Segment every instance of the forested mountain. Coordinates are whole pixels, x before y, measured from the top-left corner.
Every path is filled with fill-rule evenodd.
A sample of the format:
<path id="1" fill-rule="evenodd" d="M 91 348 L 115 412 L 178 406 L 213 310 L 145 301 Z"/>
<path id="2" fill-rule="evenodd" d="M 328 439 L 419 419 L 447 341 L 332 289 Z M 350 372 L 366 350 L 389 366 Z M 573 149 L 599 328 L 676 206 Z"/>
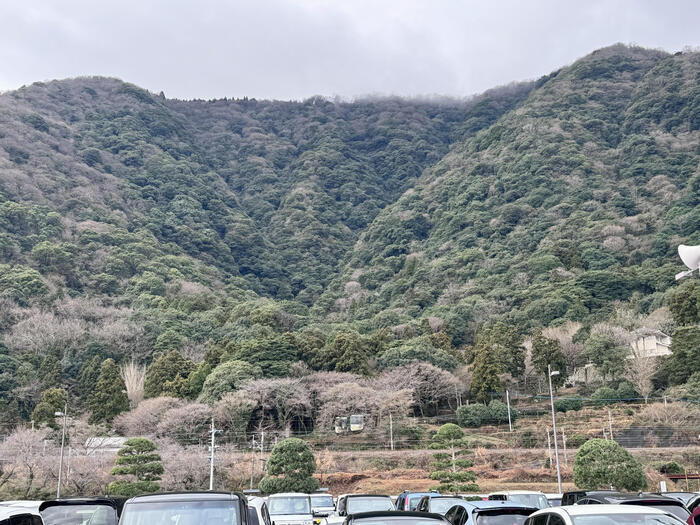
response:
<path id="1" fill-rule="evenodd" d="M 312 369 L 370 374 L 420 359 L 450 370 L 474 357 L 466 350 L 499 320 L 521 338 L 540 328 L 576 321 L 586 330 L 621 306 L 642 316 L 665 306 L 679 265 L 674 251 L 678 242 L 700 243 L 700 53 L 671 54 L 619 45 L 598 51 L 539 80 L 495 89 L 468 100 L 376 98 L 344 103 L 317 97 L 301 102 L 261 101 L 255 99 L 174 101 L 113 78 L 87 78 L 39 83 L 0 95 L 0 326 L 0 392 L 6 419 L 29 418 L 44 391 L 60 385 L 84 407 L 103 360 L 160 362 L 168 373 L 150 375 L 150 394 L 196 398 L 211 370 L 242 361 L 259 368 L 245 370 L 245 377 L 276 377 L 300 372 L 299 360 Z"/>

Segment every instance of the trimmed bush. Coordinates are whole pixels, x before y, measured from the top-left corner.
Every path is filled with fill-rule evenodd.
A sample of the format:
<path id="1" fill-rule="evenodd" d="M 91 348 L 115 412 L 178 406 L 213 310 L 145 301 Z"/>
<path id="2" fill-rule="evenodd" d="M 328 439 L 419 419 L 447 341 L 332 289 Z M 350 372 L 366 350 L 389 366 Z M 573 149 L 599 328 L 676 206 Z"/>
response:
<path id="1" fill-rule="evenodd" d="M 488 406 L 488 421 L 497 424 L 508 424 L 508 409 L 507 404 L 497 400 L 492 400 Z M 518 416 L 518 412 L 511 407 L 510 412 L 512 422 L 514 423 Z"/>
<path id="2" fill-rule="evenodd" d="M 464 405 L 457 410 L 457 419 L 460 426 L 476 428 L 482 425 L 488 420 L 490 415 L 488 407 L 485 405 L 478 403 L 476 404 Z"/>
<path id="3" fill-rule="evenodd" d="M 601 406 L 613 404 L 617 402 L 619 398 L 617 391 L 611 388 L 603 386 L 597 389 L 591 396 L 593 400 L 597 406 Z"/>
<path id="4" fill-rule="evenodd" d="M 560 412 L 575 411 L 580 410 L 583 406 L 583 399 L 579 396 L 570 396 L 572 397 L 562 398 L 555 400 L 554 405 L 555 411 Z"/>

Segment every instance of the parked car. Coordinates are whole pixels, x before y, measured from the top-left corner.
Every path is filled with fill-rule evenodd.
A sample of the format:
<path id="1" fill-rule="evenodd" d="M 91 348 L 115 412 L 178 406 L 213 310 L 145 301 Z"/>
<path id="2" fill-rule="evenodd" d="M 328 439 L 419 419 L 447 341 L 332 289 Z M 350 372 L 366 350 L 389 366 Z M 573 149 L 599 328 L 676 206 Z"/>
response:
<path id="1" fill-rule="evenodd" d="M 541 509 L 550 507 L 547 497 L 541 491 L 511 491 L 495 492 L 488 495 L 488 500 L 506 501 L 510 501 Z"/>
<path id="2" fill-rule="evenodd" d="M 202 523 L 213 523 L 231 525 L 248 525 L 248 507 L 246 498 L 243 494 L 224 492 L 193 492 L 191 493 L 175 493 L 144 495 L 131 498 L 125 503 L 119 525 L 146 525 L 163 524 L 194 525 Z"/>
<path id="3" fill-rule="evenodd" d="M 440 492 L 414 492 L 404 491 L 399 496 L 396 503 L 396 510 L 401 511 L 415 511 L 420 501 L 424 496 L 433 497 L 441 496 Z"/>
<path id="4" fill-rule="evenodd" d="M 689 503 L 700 497 L 700 494 L 696 492 L 677 492 L 646 492 L 642 494 L 656 495 L 670 497 L 677 499 L 683 503 L 687 507 Z"/>
<path id="5" fill-rule="evenodd" d="M 258 496 L 253 496 L 251 497 L 247 497 L 248 511 L 248 525 L 273 525 L 268 511 L 266 499 Z"/>
<path id="6" fill-rule="evenodd" d="M 311 507 L 311 500 L 309 494 L 299 493 L 279 493 L 271 495 L 267 499 L 267 505 L 271 520 L 273 525 L 313 525 L 313 513 Z"/>
<path id="7" fill-rule="evenodd" d="M 700 506 L 697 506 L 693 511 L 687 521 L 687 525 L 700 525 Z"/>
<path id="8" fill-rule="evenodd" d="M 330 493 L 316 493 L 310 494 L 312 511 L 315 516 L 319 518 L 327 517 L 335 512 L 335 505 L 333 497 Z"/>
<path id="9" fill-rule="evenodd" d="M 338 497 L 338 499 L 335 512 L 325 520 L 324 525 L 338 525 L 343 523 L 348 515 L 371 512 L 392 511 L 396 510 L 395 506 L 390 496 L 386 495 L 368 494 L 346 494 Z"/>
<path id="10" fill-rule="evenodd" d="M 656 508 L 665 512 L 670 513 L 678 517 L 681 521 L 686 522 L 690 514 L 682 502 L 676 499 L 664 496 L 649 494 L 608 493 L 608 494 L 589 495 L 584 498 L 579 500 L 575 505 L 589 505 L 608 504 L 633 505 Z"/>
<path id="11" fill-rule="evenodd" d="M 452 525 L 522 525 L 531 514 L 538 510 L 536 507 L 528 506 L 510 501 L 494 500 L 487 500 L 483 501 L 469 501 L 464 504 L 456 505 L 447 511 L 446 517 Z"/>
<path id="12" fill-rule="evenodd" d="M 546 493 L 545 496 L 546 497 L 548 501 L 550 506 L 554 507 L 555 506 L 561 506 L 562 504 L 562 499 L 563 495 L 560 493 Z"/>
<path id="13" fill-rule="evenodd" d="M 657 525 L 680 525 L 684 523 L 675 516 L 655 508 L 630 505 L 601 504 L 594 506 L 577 505 L 557 507 L 539 510 L 531 515 L 524 525 L 638 525 L 642 524 Z"/>
<path id="14" fill-rule="evenodd" d="M 41 517 L 39 513 L 30 509 L 19 507 L 8 506 L 0 508 L 0 525 L 44 525 Z"/>
<path id="15" fill-rule="evenodd" d="M 415 511 L 422 512 L 436 513 L 444 516 L 452 507 L 466 504 L 467 502 L 464 498 L 457 496 L 424 496 L 420 499 Z"/>
<path id="16" fill-rule="evenodd" d="M 426 513 L 411 511 L 377 511 L 373 512 L 350 514 L 345 520 L 344 525 L 450 525 L 446 518 L 438 514 Z"/>
<path id="17" fill-rule="evenodd" d="M 63 498 L 50 500 L 13 500 L 0 503 L 0 509 L 9 514 L 11 509 L 23 510 L 31 514 L 40 514 L 45 525 L 82 525 L 90 522 L 94 525 L 117 525 L 118 521 L 117 509 L 119 504 L 110 498 Z M 15 511 L 14 516 L 19 515 Z"/>
<path id="18" fill-rule="evenodd" d="M 570 491 L 563 493 L 561 505 L 564 506 L 572 505 L 576 504 L 579 500 L 584 498 L 590 495 L 608 494 L 612 494 L 617 493 L 617 491 L 609 490 L 605 490 L 587 491 L 581 490 L 579 491 Z"/>

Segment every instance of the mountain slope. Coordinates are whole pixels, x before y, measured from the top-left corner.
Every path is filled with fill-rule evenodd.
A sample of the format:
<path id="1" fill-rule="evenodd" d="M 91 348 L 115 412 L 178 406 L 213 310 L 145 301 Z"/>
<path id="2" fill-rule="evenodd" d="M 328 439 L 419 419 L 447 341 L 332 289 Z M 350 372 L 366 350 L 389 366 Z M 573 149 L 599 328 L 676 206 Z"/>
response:
<path id="1" fill-rule="evenodd" d="M 486 321 L 503 318 L 521 328 L 605 315 L 613 301 L 634 299 L 643 312 L 660 305 L 677 267 L 675 246 L 679 241 L 698 242 L 700 179 L 698 167 L 700 137 L 698 85 L 700 54 L 668 54 L 617 45 L 594 53 L 544 79 L 524 104 L 487 129 L 457 146 L 394 204 L 381 213 L 360 239 L 342 274 L 323 296 L 320 307 L 335 320 L 362 320 L 367 330 L 397 325 L 425 316 L 437 316 L 452 324 L 453 343 L 472 341 L 476 328 Z"/>

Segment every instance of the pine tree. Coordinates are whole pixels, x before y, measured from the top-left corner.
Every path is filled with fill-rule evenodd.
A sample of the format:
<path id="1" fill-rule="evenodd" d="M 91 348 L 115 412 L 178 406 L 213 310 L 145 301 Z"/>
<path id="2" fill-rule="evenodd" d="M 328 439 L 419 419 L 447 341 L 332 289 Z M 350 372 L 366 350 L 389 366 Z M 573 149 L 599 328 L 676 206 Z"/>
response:
<path id="1" fill-rule="evenodd" d="M 502 371 L 497 357 L 488 346 L 481 346 L 477 348 L 474 364 L 471 386 L 471 397 L 477 401 L 481 402 L 488 401 L 491 397 L 491 392 L 499 392 L 502 387 L 498 374 Z"/>
<path id="2" fill-rule="evenodd" d="M 63 370 L 60 361 L 53 355 L 49 354 L 43 360 L 38 371 L 38 375 L 43 390 L 46 390 L 59 387 L 62 383 Z"/>
<path id="3" fill-rule="evenodd" d="M 546 377 L 548 373 L 548 366 L 551 366 L 551 371 L 560 371 L 559 375 L 553 377 L 552 382 L 554 386 L 562 386 L 567 376 L 565 358 L 560 343 L 556 340 L 545 337 L 540 330 L 533 335 L 532 342 L 532 361 L 535 369 Z"/>
<path id="4" fill-rule="evenodd" d="M 102 361 L 99 356 L 96 355 L 83 364 L 78 375 L 78 380 L 77 382 L 79 394 L 84 403 L 86 403 L 95 387 L 100 375 L 100 369 Z"/>
<path id="5" fill-rule="evenodd" d="M 119 373 L 119 369 L 113 359 L 109 358 L 104 361 L 100 368 L 100 375 L 93 391 L 88 400 L 88 407 L 92 412 L 88 422 L 91 424 L 102 423 L 111 424 L 112 420 L 120 413 L 129 409 L 129 401 L 126 392 L 126 387 Z"/>
<path id="6" fill-rule="evenodd" d="M 56 412 L 62 412 L 65 408 L 67 401 L 67 392 L 61 388 L 51 388 L 41 393 L 41 402 L 39 402 L 32 413 L 32 419 L 37 427 L 46 426 L 54 430 L 58 430 L 61 426 L 56 419 Z"/>
<path id="7" fill-rule="evenodd" d="M 115 462 L 115 466 L 111 471 L 112 476 L 124 476 L 128 478 L 111 482 L 108 487 L 108 494 L 118 496 L 130 497 L 141 494 L 155 492 L 159 489 L 159 481 L 164 471 L 160 456 L 155 452 L 157 448 L 153 442 L 145 438 L 133 438 L 126 441 L 123 447 L 117 452 L 118 456 Z"/>
<path id="8" fill-rule="evenodd" d="M 467 442 L 464 436 L 464 431 L 457 425 L 450 423 L 442 425 L 434 437 L 430 448 L 437 449 L 445 449 L 449 452 L 434 453 L 435 460 L 432 464 L 433 470 L 430 475 L 431 479 L 439 481 L 440 485 L 436 489 L 445 493 L 472 492 L 478 490 L 475 474 L 468 469 L 473 466 L 473 462 L 460 456 L 473 453 L 466 448 Z"/>
<path id="9" fill-rule="evenodd" d="M 279 492 L 300 492 L 309 493 L 318 489 L 319 481 L 312 476 L 316 468 L 314 457 L 307 443 L 298 438 L 288 438 L 278 443 L 273 449 L 266 466 L 267 474 L 261 481 L 259 486 L 261 491 L 268 494 Z"/>

